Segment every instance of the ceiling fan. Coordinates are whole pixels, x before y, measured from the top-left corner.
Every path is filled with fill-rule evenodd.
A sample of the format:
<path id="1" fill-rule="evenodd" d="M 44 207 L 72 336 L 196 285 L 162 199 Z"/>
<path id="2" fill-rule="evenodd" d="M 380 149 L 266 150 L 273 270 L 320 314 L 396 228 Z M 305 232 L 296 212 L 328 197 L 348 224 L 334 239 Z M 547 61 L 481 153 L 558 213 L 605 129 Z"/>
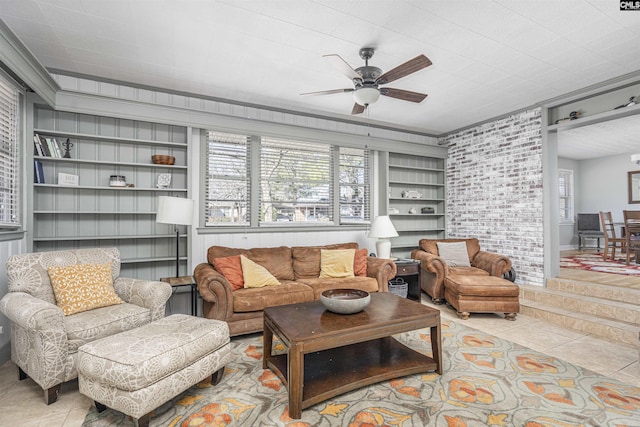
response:
<path id="1" fill-rule="evenodd" d="M 359 52 L 360 57 L 365 61 L 365 65 L 354 69 L 342 58 L 336 54 L 324 55 L 323 57 L 330 62 L 352 80 L 355 88 L 339 89 L 304 93 L 300 95 L 318 95 L 353 92 L 355 103 L 351 114 L 359 114 L 365 111 L 366 107 L 376 102 L 381 95 L 412 102 L 419 103 L 426 98 L 427 94 L 392 88 L 379 87 L 394 81 L 427 67 L 433 63 L 424 55 L 420 55 L 384 73 L 377 67 L 368 64 L 374 53 L 374 48 L 362 48 Z"/>

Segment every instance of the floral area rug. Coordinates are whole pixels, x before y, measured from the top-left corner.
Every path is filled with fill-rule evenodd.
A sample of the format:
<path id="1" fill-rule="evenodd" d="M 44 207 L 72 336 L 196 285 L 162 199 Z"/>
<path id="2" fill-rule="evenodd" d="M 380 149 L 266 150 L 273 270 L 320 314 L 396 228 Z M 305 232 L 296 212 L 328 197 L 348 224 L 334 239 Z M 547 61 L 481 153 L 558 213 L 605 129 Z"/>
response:
<path id="1" fill-rule="evenodd" d="M 151 420 L 150 426 L 192 427 L 201 426 L 341 426 L 345 427 L 402 426 L 451 426 L 461 427 L 498 426 L 550 427 L 593 426 L 640 426 L 640 388 L 625 384 L 499 338 L 469 328 L 453 321 L 442 324 L 444 374 L 418 374 L 383 382 L 341 395 L 303 410 L 301 420 L 289 418 L 287 390 L 271 371 L 262 369 L 262 336 L 255 335 L 232 339 L 232 361 L 226 367 L 223 379 L 216 387 L 200 383 L 156 410 Z M 82 426 L 134 426 L 130 418 L 110 409 L 99 414 L 91 407 Z M 399 341 L 426 354 L 431 354 L 429 328 L 395 336 Z"/>
<path id="2" fill-rule="evenodd" d="M 640 276 L 640 266 L 638 265 L 632 260 L 629 266 L 626 265 L 626 259 L 611 261 L 613 260 L 604 261 L 601 254 L 579 254 L 577 255 L 561 257 L 560 267 L 563 268 L 578 269 L 597 272 L 610 273 L 625 275 L 636 275 Z"/>

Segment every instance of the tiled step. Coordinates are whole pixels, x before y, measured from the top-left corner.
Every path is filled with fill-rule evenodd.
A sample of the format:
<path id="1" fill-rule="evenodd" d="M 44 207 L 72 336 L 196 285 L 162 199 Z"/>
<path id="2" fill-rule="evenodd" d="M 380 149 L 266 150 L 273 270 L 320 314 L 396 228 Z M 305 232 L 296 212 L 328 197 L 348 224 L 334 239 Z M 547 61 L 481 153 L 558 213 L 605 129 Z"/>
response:
<path id="1" fill-rule="evenodd" d="M 628 288 L 593 283 L 570 279 L 553 278 L 547 280 L 547 289 L 555 289 L 581 295 L 591 296 L 614 301 L 618 301 L 640 305 L 640 290 Z"/>
<path id="2" fill-rule="evenodd" d="M 615 299 L 607 299 L 601 296 L 609 286 L 572 281 L 565 283 L 558 281 L 554 284 L 550 282 L 548 288 L 526 285 L 521 285 L 521 313 L 528 316 L 544 320 L 569 328 L 635 346 L 639 346 L 640 326 L 640 305 L 624 302 L 632 300 L 637 297 L 637 290 L 615 289 L 612 295 Z M 571 292 L 566 289 L 574 289 L 581 294 Z"/>
<path id="3" fill-rule="evenodd" d="M 627 302 L 629 299 L 612 300 L 598 294 L 604 293 L 597 287 L 606 287 L 611 288 L 611 286 L 595 285 L 591 287 L 584 284 L 580 289 L 586 291 L 582 294 L 564 290 L 555 289 L 547 287 L 531 286 L 524 285 L 520 287 L 520 292 L 521 298 L 535 302 L 564 309 L 573 312 L 578 312 L 597 316 L 598 317 L 622 321 L 631 324 L 636 324 L 640 329 L 640 305 Z M 598 296 L 590 296 L 590 294 L 595 294 Z"/>

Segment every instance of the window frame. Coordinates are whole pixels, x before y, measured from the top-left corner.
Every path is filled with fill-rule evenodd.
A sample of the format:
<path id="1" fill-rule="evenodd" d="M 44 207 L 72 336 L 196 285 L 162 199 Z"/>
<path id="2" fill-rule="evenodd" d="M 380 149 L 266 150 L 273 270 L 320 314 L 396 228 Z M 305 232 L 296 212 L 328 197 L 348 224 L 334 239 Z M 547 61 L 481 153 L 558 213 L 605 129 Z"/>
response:
<path id="1" fill-rule="evenodd" d="M 366 172 L 367 198 L 367 210 L 370 216 L 373 209 L 373 161 L 374 151 L 366 147 L 331 141 L 323 141 L 315 139 L 295 138 L 266 133 L 234 131 L 228 133 L 240 135 L 251 135 L 250 160 L 246 163 L 251 165 L 249 172 L 250 180 L 249 199 L 249 222 L 245 224 L 229 224 L 221 226 L 209 223 L 205 203 L 201 206 L 199 224 L 203 227 L 200 231 L 206 233 L 254 233 L 280 231 L 332 230 L 361 230 L 369 227 L 371 221 L 349 222 L 340 221 L 340 208 L 341 204 L 339 199 L 340 189 L 340 149 L 347 149 L 361 150 L 367 153 Z M 333 221 L 329 222 L 302 221 L 297 223 L 292 222 L 274 223 L 260 223 L 260 167 L 255 165 L 261 165 L 261 142 L 263 137 L 277 140 L 294 142 L 331 147 L 331 165 L 333 169 L 330 174 L 329 192 L 332 199 L 330 204 L 333 214 Z M 201 192 L 203 200 L 207 200 L 207 182 L 209 171 L 209 148 L 207 142 L 207 132 L 219 132 L 215 127 L 201 128 L 201 152 L 202 188 Z"/>
<path id="2" fill-rule="evenodd" d="M 575 200 L 574 177 L 574 171 L 569 169 L 558 169 L 558 181 L 559 203 L 559 220 L 560 224 L 573 224 L 575 221 Z M 567 194 L 562 194 L 560 183 L 562 179 L 569 182 L 565 184 Z M 562 208 L 563 204 L 561 200 L 565 200 L 565 206 L 566 215 L 562 215 Z"/>
<path id="3" fill-rule="evenodd" d="M 7 188 L 14 220 L 5 221 L 5 211 L 0 212 L 0 240 L 12 240 L 20 237 L 24 229 L 24 205 L 25 195 L 23 189 L 23 180 L 31 177 L 25 172 L 34 169 L 22 164 L 24 157 L 23 139 L 25 122 L 25 113 L 24 88 L 2 70 L 0 70 L 1 90 L 9 95 L 3 105 L 9 105 L 14 109 L 12 113 L 0 114 L 0 119 L 4 120 L 5 116 L 13 116 L 7 122 L 5 129 L 12 128 L 2 134 L 2 138 L 6 137 L 10 146 L 7 150 L 0 146 L 1 155 L 8 154 L 8 161 L 2 164 L 9 164 L 10 174 L 7 178 L 11 182 Z M 3 139 L 0 144 L 5 144 Z"/>

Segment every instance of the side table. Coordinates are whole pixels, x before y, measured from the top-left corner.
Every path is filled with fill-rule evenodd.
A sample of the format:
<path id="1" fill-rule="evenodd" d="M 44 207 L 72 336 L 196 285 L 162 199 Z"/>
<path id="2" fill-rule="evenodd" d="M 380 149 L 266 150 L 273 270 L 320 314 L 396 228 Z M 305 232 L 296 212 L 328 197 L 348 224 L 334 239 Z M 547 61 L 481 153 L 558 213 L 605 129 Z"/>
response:
<path id="1" fill-rule="evenodd" d="M 419 279 L 420 273 L 420 262 L 409 259 L 402 259 L 393 261 L 397 268 L 397 272 L 395 277 L 402 277 L 408 285 L 408 289 L 407 298 L 416 301 L 420 301 L 420 283 Z"/>
<path id="2" fill-rule="evenodd" d="M 161 278 L 160 281 L 168 283 L 173 288 L 178 288 L 184 286 L 190 286 L 191 298 L 191 315 L 196 317 L 197 309 L 197 285 L 195 280 L 193 276 L 182 276 L 178 277 L 171 277 Z"/>

